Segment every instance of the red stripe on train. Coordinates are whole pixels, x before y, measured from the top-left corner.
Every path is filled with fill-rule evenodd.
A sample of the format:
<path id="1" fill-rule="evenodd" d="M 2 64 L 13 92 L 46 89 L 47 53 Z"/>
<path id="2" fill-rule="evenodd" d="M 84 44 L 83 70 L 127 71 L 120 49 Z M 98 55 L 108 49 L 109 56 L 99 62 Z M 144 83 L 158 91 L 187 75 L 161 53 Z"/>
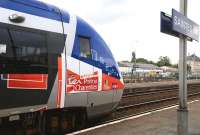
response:
<path id="1" fill-rule="evenodd" d="M 45 90 L 47 89 L 48 75 L 46 74 L 8 74 L 7 77 L 7 86 L 8 88 L 17 89 L 36 89 Z"/>
<path id="2" fill-rule="evenodd" d="M 58 87 L 57 100 L 57 107 L 60 107 L 61 103 L 61 97 L 62 83 L 62 58 L 60 57 L 58 57 Z"/>
<path id="3" fill-rule="evenodd" d="M 102 89 L 103 91 L 110 90 L 120 90 L 124 89 L 124 82 L 123 84 L 120 80 L 106 74 L 103 74 L 102 77 Z"/>

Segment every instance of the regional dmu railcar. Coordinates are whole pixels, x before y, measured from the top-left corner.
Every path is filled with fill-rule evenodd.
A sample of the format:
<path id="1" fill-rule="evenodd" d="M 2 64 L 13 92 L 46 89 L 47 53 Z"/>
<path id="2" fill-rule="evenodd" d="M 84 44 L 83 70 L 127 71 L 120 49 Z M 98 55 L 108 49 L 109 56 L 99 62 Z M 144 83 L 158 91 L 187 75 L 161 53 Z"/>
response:
<path id="1" fill-rule="evenodd" d="M 0 124 L 3 125 L 9 123 L 17 123 L 26 127 L 24 128 L 34 127 L 47 134 L 62 132 L 75 128 L 80 128 L 87 119 L 102 115 L 112 111 L 116 107 L 120 100 L 122 95 L 124 86 L 120 72 L 110 50 L 104 41 L 100 36 L 90 25 L 80 18 L 62 10 L 54 6 L 33 0 L 1 0 L 0 3 Z"/>

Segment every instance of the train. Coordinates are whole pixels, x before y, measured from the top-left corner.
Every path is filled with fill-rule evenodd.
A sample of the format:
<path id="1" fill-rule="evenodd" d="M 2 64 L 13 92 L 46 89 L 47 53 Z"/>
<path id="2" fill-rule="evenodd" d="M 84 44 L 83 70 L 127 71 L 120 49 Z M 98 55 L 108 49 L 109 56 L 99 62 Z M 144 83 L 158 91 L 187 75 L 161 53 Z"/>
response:
<path id="1" fill-rule="evenodd" d="M 117 64 L 107 44 L 97 32 L 85 21 L 81 18 L 57 7 L 37 0 L 1 0 L 0 3 L 0 89 L 0 126 L 9 125 L 15 125 L 15 133 L 19 133 L 21 128 L 17 128 L 17 126 L 32 130 L 36 129 L 40 132 L 46 134 L 66 133 L 76 129 L 81 129 L 87 120 L 95 118 L 109 113 L 114 110 L 119 103 L 123 93 L 124 85 L 122 77 Z"/>

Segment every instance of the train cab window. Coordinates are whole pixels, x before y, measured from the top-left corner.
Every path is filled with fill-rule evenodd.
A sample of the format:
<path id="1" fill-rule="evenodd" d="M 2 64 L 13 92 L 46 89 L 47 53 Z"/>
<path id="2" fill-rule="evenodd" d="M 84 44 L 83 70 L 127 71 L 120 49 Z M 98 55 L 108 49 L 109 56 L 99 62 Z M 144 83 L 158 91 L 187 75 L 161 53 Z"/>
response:
<path id="1" fill-rule="evenodd" d="M 4 55 L 5 55 L 7 50 L 7 46 L 11 44 L 10 41 L 9 34 L 7 30 L 8 29 L 4 29 L 0 28 L 0 61 L 1 59 Z"/>
<path id="2" fill-rule="evenodd" d="M 79 37 L 80 49 L 80 56 L 86 58 L 92 58 L 91 47 L 90 43 L 90 39 L 88 38 L 83 37 Z"/>
<path id="3" fill-rule="evenodd" d="M 48 59 L 47 53 L 46 40 L 45 36 L 39 33 L 35 33 L 18 30 L 14 30 L 4 29 L 7 31 L 4 33 L 8 33 L 10 39 L 10 43 L 2 42 L 2 37 L 0 37 L 0 60 L 1 60 L 0 64 L 0 68 L 3 68 L 2 72 L 5 73 L 47 73 L 47 69 Z"/>
<path id="4" fill-rule="evenodd" d="M 22 31 L 11 31 L 12 38 L 14 42 L 13 49 L 14 47 L 15 52 L 15 56 L 18 61 L 32 63 L 30 64 L 47 65 L 47 51 L 45 38 L 44 36 L 39 34 Z M 22 37 L 24 38 L 21 38 Z"/>

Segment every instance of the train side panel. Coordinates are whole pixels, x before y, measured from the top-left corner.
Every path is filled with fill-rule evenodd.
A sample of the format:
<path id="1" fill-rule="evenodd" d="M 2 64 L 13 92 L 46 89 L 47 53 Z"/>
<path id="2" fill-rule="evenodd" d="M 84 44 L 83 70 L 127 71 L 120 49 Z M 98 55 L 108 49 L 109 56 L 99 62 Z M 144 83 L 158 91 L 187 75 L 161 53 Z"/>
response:
<path id="1" fill-rule="evenodd" d="M 117 64 L 113 57 L 111 52 L 103 40 L 93 28 L 80 18 L 70 14 L 57 8 L 37 1 L 15 0 L 2 0 L 0 3 L 0 11 L 1 15 L 0 24 L 0 60 L 0 87 L 1 91 L 0 98 L 0 115 L 1 117 L 10 115 L 37 111 L 41 109 L 45 109 L 50 110 L 55 109 L 84 108 L 87 112 L 88 117 L 92 117 L 112 111 L 114 107 L 118 104 L 122 95 L 123 83 Z M 20 23 L 13 22 L 8 18 L 18 14 L 26 19 Z"/>
<path id="2" fill-rule="evenodd" d="M 42 9 L 35 6 L 25 4 L 18 1 L 2 0 L 0 3 L 0 12 L 1 16 L 0 23 L 0 46 L 1 50 L 0 55 L 0 77 L 0 87 L 1 91 L 0 98 L 0 107 L 1 111 L 0 116 L 4 116 L 11 115 L 17 113 L 22 113 L 26 112 L 35 111 L 45 107 L 49 98 L 52 89 L 56 89 L 56 83 L 58 67 L 58 63 L 57 59 L 63 51 L 66 37 L 63 33 L 62 25 L 62 21 L 59 12 L 53 11 L 53 9 L 47 7 L 41 3 Z M 13 22 L 8 18 L 13 15 L 17 15 L 22 16 L 25 18 L 24 22 L 20 23 Z M 35 3 L 38 5 L 38 2 Z"/>

